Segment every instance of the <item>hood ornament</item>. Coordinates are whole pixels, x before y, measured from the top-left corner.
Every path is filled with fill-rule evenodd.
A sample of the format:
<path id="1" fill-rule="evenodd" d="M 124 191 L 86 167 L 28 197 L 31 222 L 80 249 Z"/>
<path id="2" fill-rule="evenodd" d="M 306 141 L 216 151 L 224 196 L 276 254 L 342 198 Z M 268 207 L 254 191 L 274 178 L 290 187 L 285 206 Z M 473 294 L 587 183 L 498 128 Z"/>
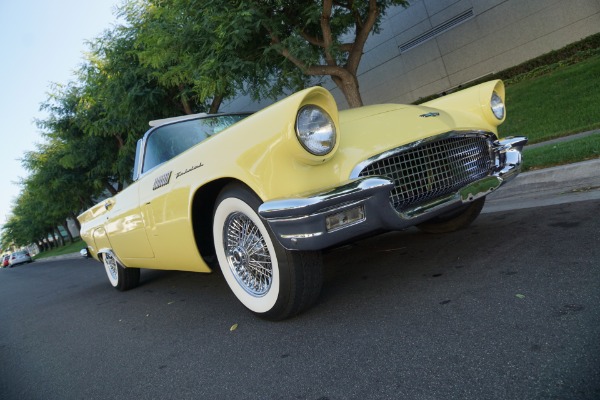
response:
<path id="1" fill-rule="evenodd" d="M 428 113 L 419 115 L 419 117 L 427 118 L 430 117 L 437 117 L 441 114 L 437 112 L 430 112 Z"/>

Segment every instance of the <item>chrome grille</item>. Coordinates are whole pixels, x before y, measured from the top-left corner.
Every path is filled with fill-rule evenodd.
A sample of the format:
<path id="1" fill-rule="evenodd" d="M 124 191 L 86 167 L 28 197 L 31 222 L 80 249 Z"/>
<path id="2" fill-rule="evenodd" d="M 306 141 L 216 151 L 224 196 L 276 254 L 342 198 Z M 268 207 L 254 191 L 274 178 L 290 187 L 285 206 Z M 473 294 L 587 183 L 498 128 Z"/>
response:
<path id="1" fill-rule="evenodd" d="M 491 142 L 486 136 L 455 136 L 428 143 L 397 153 L 368 165 L 360 172 L 358 176 L 384 176 L 394 181 L 395 187 L 390 194 L 390 200 L 395 209 L 399 211 L 408 206 L 416 204 L 454 192 L 466 185 L 489 175 L 493 168 L 493 157 L 491 149 Z"/>

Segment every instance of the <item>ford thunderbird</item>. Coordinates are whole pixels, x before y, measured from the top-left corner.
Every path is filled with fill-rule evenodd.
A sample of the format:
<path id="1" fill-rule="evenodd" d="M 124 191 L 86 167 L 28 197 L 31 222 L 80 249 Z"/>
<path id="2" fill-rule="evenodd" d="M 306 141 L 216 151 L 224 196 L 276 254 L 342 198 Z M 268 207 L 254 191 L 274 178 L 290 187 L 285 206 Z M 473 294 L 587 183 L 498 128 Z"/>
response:
<path id="1" fill-rule="evenodd" d="M 523 137 L 498 138 L 497 127 L 505 120 L 505 91 L 502 81 L 492 81 L 418 105 L 383 104 L 339 111 L 331 94 L 321 87 L 308 88 L 253 114 L 195 115 L 155 121 L 137 145 L 132 184 L 114 197 L 108 198 L 78 216 L 89 255 L 103 263 L 111 285 L 120 291 L 136 287 L 140 280 L 140 269 L 184 270 L 208 273 L 218 267 L 236 298 L 250 311 L 266 319 L 279 320 L 298 314 L 316 302 L 322 286 L 322 250 L 380 233 L 414 226 L 426 232 L 443 233 L 467 227 L 479 214 L 488 195 L 515 177 L 520 172 L 522 148 L 528 140 Z"/>

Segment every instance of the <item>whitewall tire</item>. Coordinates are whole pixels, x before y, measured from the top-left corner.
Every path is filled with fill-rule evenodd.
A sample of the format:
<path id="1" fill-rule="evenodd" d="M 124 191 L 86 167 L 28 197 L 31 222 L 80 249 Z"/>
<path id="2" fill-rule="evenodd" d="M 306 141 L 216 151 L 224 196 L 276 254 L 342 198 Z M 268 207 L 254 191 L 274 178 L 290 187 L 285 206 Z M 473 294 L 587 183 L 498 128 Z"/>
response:
<path id="1" fill-rule="evenodd" d="M 320 252 L 302 252 L 285 250 L 274 238 L 268 226 L 256 212 L 261 202 L 253 192 L 241 184 L 231 184 L 224 188 L 218 197 L 214 212 L 213 225 L 213 234 L 216 253 L 221 270 L 229 286 L 236 297 L 245 307 L 259 316 L 273 320 L 283 319 L 294 315 L 309 307 L 318 297 L 322 283 L 321 256 Z"/>
<path id="2" fill-rule="evenodd" d="M 123 291 L 131 289 L 139 285 L 140 271 L 138 268 L 125 268 L 120 264 L 112 252 L 108 251 L 103 253 L 102 254 L 102 259 L 110 284 L 118 290 Z"/>

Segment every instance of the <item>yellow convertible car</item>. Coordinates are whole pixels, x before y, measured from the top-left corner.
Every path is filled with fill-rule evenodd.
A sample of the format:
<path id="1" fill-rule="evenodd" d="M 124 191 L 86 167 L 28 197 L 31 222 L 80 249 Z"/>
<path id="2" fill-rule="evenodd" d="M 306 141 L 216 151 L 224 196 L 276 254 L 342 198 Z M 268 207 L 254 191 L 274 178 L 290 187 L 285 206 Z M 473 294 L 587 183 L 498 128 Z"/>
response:
<path id="1" fill-rule="evenodd" d="M 134 183 L 115 196 L 105 200 L 80 215 L 81 233 L 91 257 L 103 262 L 111 285 L 122 291 L 138 286 L 141 268 L 209 272 L 217 263 L 236 298 L 255 314 L 274 321 L 292 316 L 311 306 L 319 296 L 322 283 L 322 250 L 382 232 L 414 226 L 428 232 L 449 232 L 468 226 L 480 213 L 487 195 L 517 175 L 521 164 L 521 150 L 528 140 L 523 137 L 497 138 L 497 126 L 505 120 L 504 87 L 502 81 L 492 81 L 419 105 L 382 104 L 339 112 L 331 94 L 320 86 L 303 90 L 255 114 L 196 115 L 150 122 L 151 128 L 138 143 L 133 178 Z"/>

